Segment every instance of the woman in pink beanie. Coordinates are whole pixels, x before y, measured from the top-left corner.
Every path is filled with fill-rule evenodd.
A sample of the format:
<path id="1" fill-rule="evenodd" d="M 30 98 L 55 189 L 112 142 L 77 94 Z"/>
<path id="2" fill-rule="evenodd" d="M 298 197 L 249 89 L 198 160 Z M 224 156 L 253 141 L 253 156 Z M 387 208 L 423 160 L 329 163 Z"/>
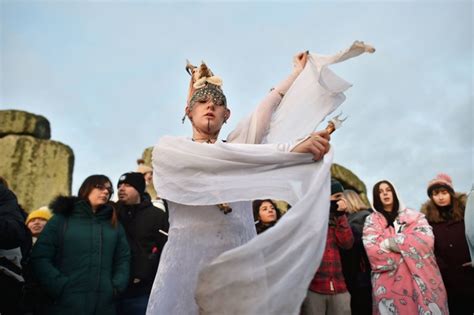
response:
<path id="1" fill-rule="evenodd" d="M 435 178 L 428 183 L 427 192 L 430 199 L 422 205 L 421 212 L 425 214 L 430 225 L 432 226 L 435 237 L 434 252 L 444 281 L 448 296 L 449 310 L 451 314 L 474 314 L 474 269 L 471 267 L 469 250 L 465 236 L 465 227 L 464 216 L 467 197 L 465 193 L 456 193 L 453 187 L 452 181 L 450 176 L 446 174 L 438 174 Z"/>

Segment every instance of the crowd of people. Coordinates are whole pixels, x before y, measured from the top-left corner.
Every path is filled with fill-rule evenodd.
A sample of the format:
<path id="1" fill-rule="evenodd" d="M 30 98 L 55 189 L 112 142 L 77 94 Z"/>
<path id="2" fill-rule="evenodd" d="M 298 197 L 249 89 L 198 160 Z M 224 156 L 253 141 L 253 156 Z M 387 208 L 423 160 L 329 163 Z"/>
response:
<path id="1" fill-rule="evenodd" d="M 169 224 L 167 212 L 154 206 L 146 190 L 144 174 L 137 172 L 127 172 L 120 177 L 117 184 L 118 201 L 113 203 L 110 199 L 114 191 L 112 181 L 106 175 L 90 175 L 80 186 L 77 197 L 60 196 L 54 199 L 48 207 L 32 211 L 27 216 L 4 179 L 0 184 L 1 236 L 1 242 L 0 287 L 4 293 L 0 305 L 0 314 L 144 314 L 162 250 L 166 242 Z"/>
<path id="2" fill-rule="evenodd" d="M 0 183 L 0 203 L 2 218 L 2 259 L 0 276 L 2 290 L 8 298 L 2 300 L 2 314 L 145 314 L 163 248 L 167 240 L 168 226 L 168 213 L 154 206 L 146 190 L 143 174 L 136 172 L 122 174 L 117 183 L 118 200 L 115 204 L 109 200 L 114 190 L 111 180 L 103 175 L 93 175 L 87 178 L 81 186 L 77 197 L 58 197 L 50 205 L 51 212 L 46 206 L 32 211 L 27 215 L 18 204 L 14 193 L 9 189 L 5 180 Z M 327 237 L 323 258 L 310 284 L 299 314 L 472 314 L 474 310 L 474 265 L 470 253 L 473 249 L 465 225 L 467 194 L 456 192 L 449 176 L 441 173 L 427 184 L 428 199 L 417 212 L 404 206 L 391 182 L 383 180 L 373 186 L 373 207 L 368 206 L 355 191 L 344 188 L 339 181 L 332 179 Z M 273 227 L 284 215 L 272 199 L 253 201 L 255 232 L 260 234 Z M 11 263 L 4 263 L 7 256 Z"/>
<path id="3" fill-rule="evenodd" d="M 347 50 L 333 56 L 318 56 L 303 52 L 294 57 L 294 71 L 272 90 L 255 112 L 223 141 L 218 140 L 220 130 L 231 114 L 222 87 L 222 81 L 203 63 L 199 68 L 188 64 L 187 69 L 191 76 L 185 113 L 192 126 L 192 138 L 163 137 L 153 151 L 153 170 L 140 161 L 139 172 L 126 172 L 117 180 L 118 201 L 111 202 L 115 186 L 107 176 L 98 174 L 86 177 L 75 197 L 58 196 L 48 207 L 25 213 L 5 180 L 0 181 L 0 288 L 2 292 L 0 314 L 284 314 L 474 314 L 473 229 L 467 218 L 474 210 L 466 206 L 466 194 L 456 193 L 449 175 L 441 174 L 427 184 L 428 200 L 419 212 L 405 207 L 393 184 L 385 179 L 373 185 L 372 206 L 362 201 L 358 193 L 344 188 L 340 181 L 329 178 L 332 155 L 329 130 L 313 132 L 290 143 L 265 143 L 275 135 L 271 133 L 274 111 L 295 100 L 294 86 L 303 85 L 305 90 L 317 89 L 314 96 L 331 110 L 341 103 L 341 81 L 326 68 L 329 64 L 342 61 L 374 49 L 358 41 Z M 274 199 L 287 200 L 292 207 L 283 215 Z M 291 115 L 302 115 L 307 109 L 290 108 Z M 316 74 L 319 79 L 308 86 L 304 80 Z M 156 185 L 152 190 L 151 173 Z"/>

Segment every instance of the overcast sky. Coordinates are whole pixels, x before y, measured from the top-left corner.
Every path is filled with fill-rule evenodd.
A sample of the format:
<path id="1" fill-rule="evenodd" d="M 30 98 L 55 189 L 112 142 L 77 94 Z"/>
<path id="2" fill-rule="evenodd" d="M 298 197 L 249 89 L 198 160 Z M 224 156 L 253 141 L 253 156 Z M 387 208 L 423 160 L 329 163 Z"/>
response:
<path id="1" fill-rule="evenodd" d="M 370 195 L 373 184 L 380 179 L 390 179 L 397 187 L 401 198 L 408 206 L 417 209 L 426 198 L 426 183 L 441 171 L 452 176 L 456 191 L 469 191 L 473 181 L 473 13 L 472 1 L 360 1 L 331 1 L 304 3 L 277 2 L 207 2 L 171 3 L 151 1 L 0 1 L 0 51 L 1 55 L 0 108 L 23 110 L 45 116 L 51 123 L 52 139 L 70 145 L 75 155 L 73 194 L 87 176 L 96 173 L 107 174 L 115 184 L 122 173 L 136 169 L 136 160 L 145 148 L 154 145 L 162 135 L 192 135 L 189 123 L 181 124 L 189 77 L 183 69 L 187 58 L 196 64 L 204 59 L 222 79 L 233 117 L 221 133 L 223 137 L 260 102 L 269 89 L 290 73 L 292 56 L 302 49 L 329 55 L 347 47 L 355 40 L 362 40 L 376 47 L 377 53 L 364 55 L 332 67 L 337 74 L 353 84 L 341 109 L 349 118 L 342 129 L 332 136 L 336 162 L 350 169 L 366 183 Z"/>

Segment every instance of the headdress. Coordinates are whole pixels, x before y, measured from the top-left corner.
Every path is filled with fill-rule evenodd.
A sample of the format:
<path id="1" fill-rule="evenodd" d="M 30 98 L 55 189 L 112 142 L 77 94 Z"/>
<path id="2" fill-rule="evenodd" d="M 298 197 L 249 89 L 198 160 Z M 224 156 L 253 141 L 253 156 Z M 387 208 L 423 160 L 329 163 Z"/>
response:
<path id="1" fill-rule="evenodd" d="M 214 75 L 210 68 L 209 69 L 203 61 L 199 67 L 193 66 L 187 59 L 186 71 L 191 75 L 187 103 L 190 109 L 191 109 L 195 102 L 201 100 L 211 98 L 215 105 L 227 106 L 226 98 L 222 90 L 222 79 L 219 77 Z M 185 115 L 182 120 L 184 124 Z"/>

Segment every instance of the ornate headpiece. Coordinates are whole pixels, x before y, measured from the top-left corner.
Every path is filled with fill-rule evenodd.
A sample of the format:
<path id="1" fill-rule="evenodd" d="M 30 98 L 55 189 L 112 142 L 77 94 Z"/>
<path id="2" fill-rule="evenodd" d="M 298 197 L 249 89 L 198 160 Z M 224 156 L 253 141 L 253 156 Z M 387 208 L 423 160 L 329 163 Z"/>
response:
<path id="1" fill-rule="evenodd" d="M 196 101 L 211 99 L 215 105 L 222 106 L 227 106 L 226 98 L 222 90 L 222 79 L 219 77 L 214 75 L 204 62 L 201 63 L 200 67 L 193 66 L 187 59 L 186 71 L 191 75 L 190 82 L 187 103 L 191 109 Z M 186 116 L 183 116 L 183 123 L 184 121 Z"/>

